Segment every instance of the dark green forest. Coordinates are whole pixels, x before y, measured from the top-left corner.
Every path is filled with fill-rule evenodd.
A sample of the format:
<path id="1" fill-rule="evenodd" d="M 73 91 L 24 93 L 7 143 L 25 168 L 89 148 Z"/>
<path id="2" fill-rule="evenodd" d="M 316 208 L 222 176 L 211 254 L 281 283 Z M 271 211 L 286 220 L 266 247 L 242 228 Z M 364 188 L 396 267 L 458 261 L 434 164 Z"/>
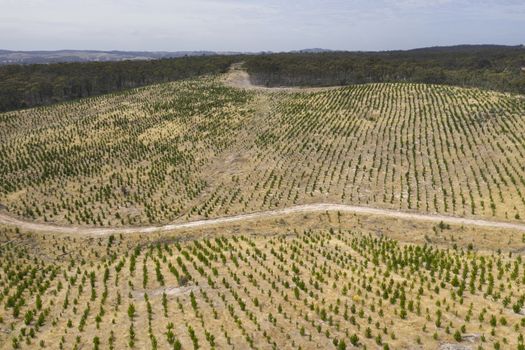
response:
<path id="1" fill-rule="evenodd" d="M 356 84 L 378 82 L 411 82 L 467 86 L 525 94 L 525 62 L 525 46 L 500 46 L 484 45 L 482 46 L 462 46 L 429 48 L 404 51 L 372 52 L 288 53 L 248 57 L 245 64 L 254 84 L 269 86 L 323 86 Z"/>
<path id="2" fill-rule="evenodd" d="M 206 74 L 225 72 L 232 62 L 244 61 L 253 83 L 266 86 L 324 86 L 357 84 L 377 82 L 412 82 L 457 85 L 525 94 L 525 48 L 521 46 L 504 46 L 482 45 L 428 48 L 404 51 L 366 52 L 282 53 L 256 55 L 188 57 L 147 61 L 96 62 L 0 66 L 0 111 L 14 110 L 103 94 L 156 83 L 184 79 Z"/>
<path id="3" fill-rule="evenodd" d="M 5 111 L 25 108 L 103 94 L 156 83 L 184 79 L 206 74 L 213 74 L 226 71 L 229 66 L 239 59 L 232 56 L 206 56 L 204 57 L 188 57 L 147 61 L 94 62 L 82 63 L 67 63 L 0 66 L 0 111 Z"/>

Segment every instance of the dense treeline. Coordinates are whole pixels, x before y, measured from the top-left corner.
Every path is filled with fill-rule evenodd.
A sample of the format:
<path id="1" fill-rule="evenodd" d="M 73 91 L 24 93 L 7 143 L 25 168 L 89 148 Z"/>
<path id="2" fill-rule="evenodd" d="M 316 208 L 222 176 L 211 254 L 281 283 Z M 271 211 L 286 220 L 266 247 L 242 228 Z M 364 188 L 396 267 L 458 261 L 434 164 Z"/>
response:
<path id="1" fill-rule="evenodd" d="M 377 82 L 413 82 L 470 86 L 525 94 L 525 49 L 521 46 L 458 46 L 453 47 L 427 48 L 407 51 L 365 52 L 289 53 L 246 56 L 222 56 L 188 57 L 148 61 L 132 61 L 77 63 L 63 63 L 44 65 L 14 65 L 0 67 L 0 112 L 42 105 L 84 97 L 98 95 L 151 84 L 188 78 L 204 74 L 224 72 L 232 62 L 244 60 L 254 83 L 267 86 L 317 86 L 344 85 Z"/>
<path id="2" fill-rule="evenodd" d="M 459 46 L 455 47 L 430 48 L 405 51 L 375 52 L 341 52 L 317 53 L 289 53 L 259 56 L 253 56 L 245 61 L 253 83 L 268 86 L 319 86 L 342 85 L 377 82 L 412 82 L 468 86 L 512 92 L 525 93 L 525 73 L 521 67 L 525 67 L 525 48 L 521 46 L 512 47 L 506 46 Z"/>
<path id="3" fill-rule="evenodd" d="M 49 104 L 78 98 L 98 95 L 130 88 L 156 83 L 188 78 L 204 74 L 217 73 L 225 71 L 231 63 L 239 59 L 232 56 L 213 56 L 211 57 L 188 57 L 150 61 L 95 62 L 87 63 L 64 63 L 45 65 L 13 65 L 0 67 L 0 111 L 4 111 Z"/>

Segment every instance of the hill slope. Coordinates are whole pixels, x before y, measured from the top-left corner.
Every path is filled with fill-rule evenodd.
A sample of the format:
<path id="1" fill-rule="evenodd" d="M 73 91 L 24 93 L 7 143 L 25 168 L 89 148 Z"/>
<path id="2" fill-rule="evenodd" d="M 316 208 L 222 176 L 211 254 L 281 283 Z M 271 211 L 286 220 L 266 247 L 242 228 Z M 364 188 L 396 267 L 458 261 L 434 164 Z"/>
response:
<path id="1" fill-rule="evenodd" d="M 67 224 L 109 226 L 148 224 L 220 216 L 320 202 L 340 203 L 473 217 L 519 220 L 525 216 L 525 134 L 525 103 L 523 98 L 480 90 L 421 84 L 370 84 L 313 92 L 239 90 L 224 86 L 218 76 L 164 84 L 48 107 L 0 114 L 0 201 L 12 214 L 34 220 Z"/>
<path id="2" fill-rule="evenodd" d="M 0 114 L 0 191 L 1 217 L 19 216 L 28 221 L 65 224 L 57 233 L 0 223 L 0 349 L 320 349 L 514 349 L 523 350 L 525 322 L 524 203 L 525 102 L 522 97 L 478 90 L 419 84 L 374 84 L 324 89 L 279 88 L 273 89 L 252 86 L 246 73 L 236 68 L 226 76 L 210 76 L 152 86 L 45 107 Z M 496 227 L 461 218 L 446 223 L 432 213 L 511 222 Z M 122 228 L 131 225 L 150 225 L 175 221 L 163 230 Z M 356 210 L 336 203 L 368 206 L 367 210 Z M 215 217 L 223 218 L 189 223 L 185 221 Z M 261 210 L 269 211 L 251 215 L 234 215 Z"/>
<path id="3" fill-rule="evenodd" d="M 339 229 L 307 230 L 281 228 L 275 234 L 267 235 L 267 231 L 237 231 L 233 234 L 206 231 L 206 237 L 191 237 L 163 234 L 151 239 L 116 236 L 84 239 L 62 235 L 18 234 L 0 227 L 0 279 L 3 284 L 0 342 L 0 349 L 33 349 L 37 348 L 66 349 L 232 349 L 351 349 L 355 346 L 371 349 L 409 349 L 417 346 L 426 349 L 450 349 L 447 344 L 499 349 L 522 349 L 525 325 L 523 284 L 525 276 L 522 258 L 508 255 L 403 243 L 384 237 Z M 432 239 L 455 239 L 453 234 L 436 231 Z M 334 213 L 330 219 L 335 227 L 342 219 Z M 471 233 L 476 241 L 482 236 Z"/>

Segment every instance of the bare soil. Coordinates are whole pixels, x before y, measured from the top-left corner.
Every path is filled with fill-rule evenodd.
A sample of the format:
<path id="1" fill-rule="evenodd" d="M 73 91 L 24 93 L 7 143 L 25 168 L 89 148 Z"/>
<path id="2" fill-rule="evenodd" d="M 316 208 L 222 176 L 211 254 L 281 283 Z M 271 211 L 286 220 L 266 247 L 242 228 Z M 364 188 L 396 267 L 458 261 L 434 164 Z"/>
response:
<path id="1" fill-rule="evenodd" d="M 451 224 L 485 227 L 490 228 L 511 229 L 525 232 L 525 224 L 499 221 L 491 221 L 450 216 L 425 214 L 396 210 L 328 203 L 319 203 L 294 206 L 288 208 L 234 215 L 216 218 L 169 224 L 162 226 L 152 226 L 117 228 L 95 228 L 75 226 L 62 226 L 24 221 L 5 214 L 0 214 L 0 224 L 12 225 L 25 230 L 44 232 L 67 233 L 75 234 L 92 235 L 128 234 L 137 233 L 149 233 L 163 231 L 171 231 L 179 229 L 200 228 L 221 224 L 239 222 L 280 216 L 298 213 L 331 212 L 366 214 L 400 219 L 426 221 Z"/>

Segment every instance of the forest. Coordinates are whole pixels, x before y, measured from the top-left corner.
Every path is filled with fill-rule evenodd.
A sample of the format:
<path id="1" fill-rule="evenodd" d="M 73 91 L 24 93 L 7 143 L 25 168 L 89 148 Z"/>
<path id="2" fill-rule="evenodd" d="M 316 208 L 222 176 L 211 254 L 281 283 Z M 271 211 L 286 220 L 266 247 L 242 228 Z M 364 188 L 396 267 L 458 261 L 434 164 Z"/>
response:
<path id="1" fill-rule="evenodd" d="M 232 56 L 209 56 L 205 57 L 187 57 L 146 61 L 95 62 L 81 63 L 68 63 L 0 66 L 0 112 L 49 104 L 86 97 L 99 95 L 157 83 L 185 79 L 206 74 L 215 74 L 223 72 L 234 62 L 239 59 Z"/>
<path id="2" fill-rule="evenodd" d="M 428 48 L 405 51 L 366 52 L 288 53 L 249 57 L 245 64 L 253 83 L 266 86 L 323 86 L 389 82 L 411 82 L 465 86 L 525 94 L 525 48 L 521 46 L 506 46 L 486 45 L 470 46 L 461 46 Z"/>
<path id="3" fill-rule="evenodd" d="M 152 84 L 189 78 L 201 75 L 225 72 L 232 62 L 244 61 L 252 80 L 255 84 L 267 86 L 322 86 L 388 82 L 410 82 L 455 85 L 525 94 L 525 48 L 521 46 L 474 45 L 468 46 L 440 47 L 401 51 L 367 52 L 277 53 L 256 55 L 188 57 L 147 61 L 133 61 L 12 65 L 0 67 L 0 112 L 50 104 L 85 97 L 99 95 Z"/>

